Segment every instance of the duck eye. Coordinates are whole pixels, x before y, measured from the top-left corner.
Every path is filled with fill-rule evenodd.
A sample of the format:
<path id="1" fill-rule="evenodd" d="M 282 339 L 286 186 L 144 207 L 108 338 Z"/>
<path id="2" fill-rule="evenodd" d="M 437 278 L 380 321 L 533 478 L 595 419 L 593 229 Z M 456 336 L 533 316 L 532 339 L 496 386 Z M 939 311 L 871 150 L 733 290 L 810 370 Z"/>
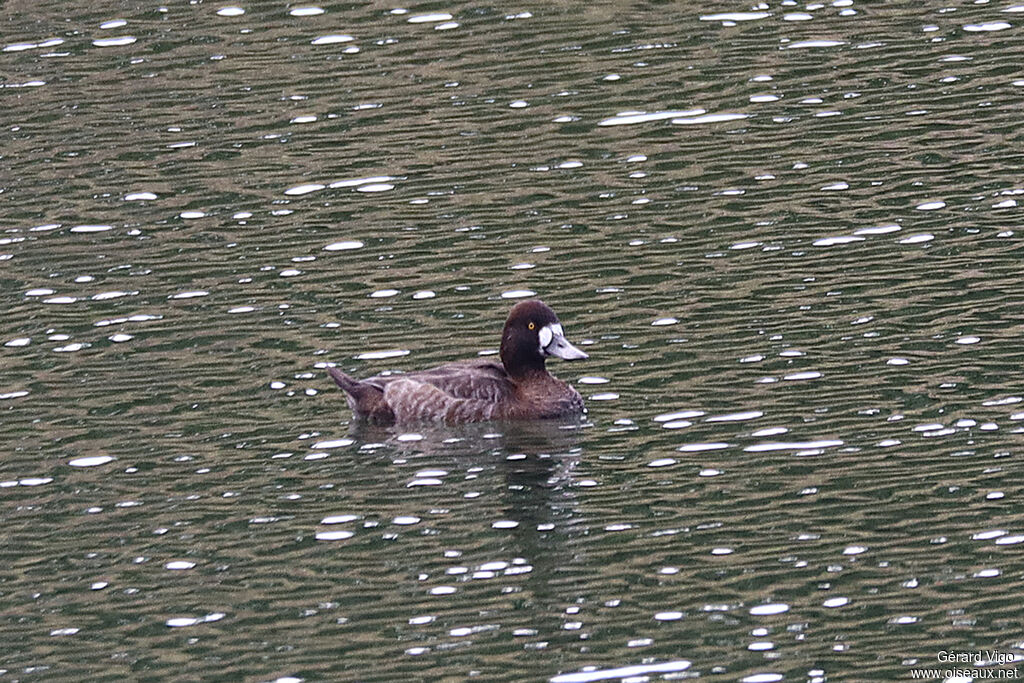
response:
<path id="1" fill-rule="evenodd" d="M 536 326 L 534 322 L 530 322 L 528 325 L 528 329 L 532 331 L 533 330 L 537 327 Z"/>

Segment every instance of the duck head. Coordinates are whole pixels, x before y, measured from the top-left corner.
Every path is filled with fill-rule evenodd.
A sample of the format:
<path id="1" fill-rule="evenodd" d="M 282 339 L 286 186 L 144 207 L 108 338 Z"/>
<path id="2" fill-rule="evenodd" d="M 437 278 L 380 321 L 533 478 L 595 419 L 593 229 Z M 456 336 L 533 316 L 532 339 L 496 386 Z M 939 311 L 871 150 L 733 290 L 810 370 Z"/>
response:
<path id="1" fill-rule="evenodd" d="M 559 320 L 552 309 L 539 300 L 526 300 L 516 304 L 511 310 L 504 327 L 500 349 L 500 355 L 502 363 L 508 373 L 514 377 L 537 371 L 544 372 L 546 358 L 552 356 L 567 360 L 587 359 L 588 355 L 571 344 L 566 338 Z"/>

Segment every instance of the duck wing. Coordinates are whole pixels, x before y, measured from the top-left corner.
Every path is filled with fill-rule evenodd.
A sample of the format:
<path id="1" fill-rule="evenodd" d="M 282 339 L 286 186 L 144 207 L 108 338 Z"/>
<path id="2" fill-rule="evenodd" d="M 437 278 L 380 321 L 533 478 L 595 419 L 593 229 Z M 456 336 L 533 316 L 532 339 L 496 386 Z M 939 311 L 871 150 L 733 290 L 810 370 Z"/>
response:
<path id="1" fill-rule="evenodd" d="M 383 386 L 385 403 L 393 410 L 397 422 L 428 420 L 451 422 L 463 422 L 489 420 L 500 416 L 502 405 L 514 392 L 514 387 L 501 365 L 486 361 L 473 361 L 465 363 L 455 363 L 427 370 L 387 378 Z"/>

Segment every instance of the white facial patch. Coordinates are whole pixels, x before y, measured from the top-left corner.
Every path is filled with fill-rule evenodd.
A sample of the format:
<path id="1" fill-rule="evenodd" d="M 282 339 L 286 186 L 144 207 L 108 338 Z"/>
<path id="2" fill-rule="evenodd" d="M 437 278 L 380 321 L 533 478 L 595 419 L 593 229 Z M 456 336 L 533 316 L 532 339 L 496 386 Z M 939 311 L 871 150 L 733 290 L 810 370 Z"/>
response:
<path id="1" fill-rule="evenodd" d="M 555 334 L 552 328 L 556 325 L 546 325 L 539 330 L 539 335 L 540 348 L 542 352 L 551 342 Z"/>

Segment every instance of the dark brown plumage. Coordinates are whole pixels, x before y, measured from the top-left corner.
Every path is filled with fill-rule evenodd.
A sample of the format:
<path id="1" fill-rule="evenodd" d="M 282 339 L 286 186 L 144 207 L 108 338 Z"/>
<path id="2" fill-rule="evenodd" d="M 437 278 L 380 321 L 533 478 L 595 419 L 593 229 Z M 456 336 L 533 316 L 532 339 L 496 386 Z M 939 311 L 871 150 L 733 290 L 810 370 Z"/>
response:
<path id="1" fill-rule="evenodd" d="M 379 423 L 406 423 L 420 421 L 440 421 L 454 423 L 493 420 L 524 420 L 573 417 L 584 413 L 582 397 L 572 386 L 555 378 L 546 370 L 545 361 L 549 355 L 569 360 L 586 359 L 587 355 L 569 343 L 554 312 L 540 300 L 528 300 L 516 304 L 511 310 L 503 330 L 500 351 L 501 364 L 485 360 L 474 360 L 452 363 L 421 371 L 357 380 L 330 366 L 327 371 L 344 392 L 355 417 Z"/>

